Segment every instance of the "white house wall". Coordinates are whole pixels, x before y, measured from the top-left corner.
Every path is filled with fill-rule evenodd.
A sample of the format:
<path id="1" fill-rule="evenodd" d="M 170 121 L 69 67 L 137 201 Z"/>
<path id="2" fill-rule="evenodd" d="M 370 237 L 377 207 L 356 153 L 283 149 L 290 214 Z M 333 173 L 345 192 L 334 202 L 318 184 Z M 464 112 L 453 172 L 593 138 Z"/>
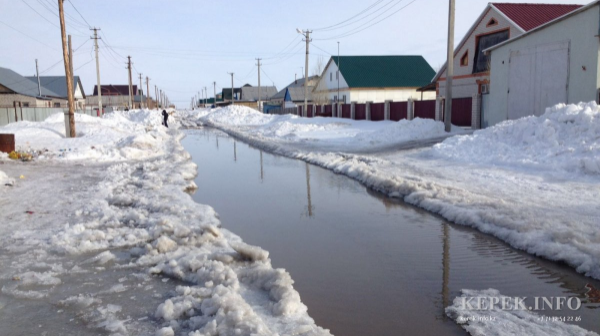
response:
<path id="1" fill-rule="evenodd" d="M 488 111 L 484 111 L 484 121 L 487 127 L 508 119 L 508 105 L 509 61 L 511 51 L 523 50 L 547 44 L 565 41 L 570 41 L 568 89 L 567 94 L 567 103 L 576 103 L 596 100 L 596 94 L 599 87 L 599 42 L 597 37 L 599 28 L 600 7 L 596 5 L 588 9 L 531 34 L 492 50 L 491 55 L 491 76 L 489 104 Z"/>
<path id="2" fill-rule="evenodd" d="M 416 91 L 417 88 L 405 88 L 393 89 L 350 89 L 350 101 L 353 102 L 364 103 L 368 101 L 376 103 L 386 102 L 386 100 L 397 101 L 406 101 L 410 98 L 417 100 L 421 100 L 421 92 Z M 431 100 L 435 99 L 435 92 L 423 92 L 423 100 Z"/>
<path id="3" fill-rule="evenodd" d="M 503 14 L 493 7 L 489 7 L 486 13 L 465 41 L 465 43 L 455 50 L 454 57 L 453 98 L 460 98 L 471 97 L 479 92 L 479 86 L 477 82 L 479 80 L 489 79 L 489 73 L 472 74 L 473 65 L 477 44 L 477 36 L 484 35 L 509 29 L 509 38 L 513 38 L 522 34 L 522 31 L 518 28 L 510 21 L 505 18 Z M 446 82 L 446 69 L 442 73 L 438 82 L 438 94 L 441 98 L 445 96 Z M 461 59 L 466 52 L 468 52 L 469 65 L 463 66 L 460 63 Z M 487 27 L 487 23 L 494 17 L 499 24 Z"/>

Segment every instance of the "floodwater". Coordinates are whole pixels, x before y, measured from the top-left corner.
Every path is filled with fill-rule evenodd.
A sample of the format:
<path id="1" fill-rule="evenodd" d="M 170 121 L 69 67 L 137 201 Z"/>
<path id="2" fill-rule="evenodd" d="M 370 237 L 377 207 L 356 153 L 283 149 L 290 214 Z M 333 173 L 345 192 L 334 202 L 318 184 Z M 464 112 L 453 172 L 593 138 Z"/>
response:
<path id="1" fill-rule="evenodd" d="M 351 179 L 303 162 L 262 152 L 213 129 L 188 130 L 183 143 L 200 169 L 195 182 L 199 188 L 193 196 L 196 202 L 212 205 L 219 214 L 224 227 L 241 236 L 246 242 L 268 250 L 274 267 L 283 268 L 290 272 L 303 301 L 318 325 L 331 330 L 334 335 L 466 335 L 465 331 L 444 315 L 444 310 L 463 289 L 498 289 L 503 295 L 525 297 L 579 297 L 584 305 L 577 311 L 544 311 L 546 316 L 570 316 L 582 318 L 577 324 L 588 330 L 600 332 L 600 302 L 586 299 L 585 293 L 591 288 L 600 289 L 600 282 L 578 274 L 570 267 L 538 258 L 514 249 L 492 237 L 462 226 L 452 224 L 432 214 L 373 192 Z"/>

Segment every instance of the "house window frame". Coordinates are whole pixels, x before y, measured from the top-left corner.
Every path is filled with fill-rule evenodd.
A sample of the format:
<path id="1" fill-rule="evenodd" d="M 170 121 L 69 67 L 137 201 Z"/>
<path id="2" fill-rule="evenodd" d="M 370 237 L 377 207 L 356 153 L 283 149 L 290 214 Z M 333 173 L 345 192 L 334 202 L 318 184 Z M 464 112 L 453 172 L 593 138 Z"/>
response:
<path id="1" fill-rule="evenodd" d="M 59 102 L 54 102 L 53 105 L 54 108 L 61 108 L 61 103 Z"/>
<path id="2" fill-rule="evenodd" d="M 494 17 L 492 17 L 488 22 L 486 25 L 486 27 L 490 27 L 497 26 L 499 24 L 498 20 Z"/>
<path id="3" fill-rule="evenodd" d="M 330 72 L 330 82 L 334 81 L 333 80 L 333 72 Z"/>
<path id="4" fill-rule="evenodd" d="M 468 48 L 460 59 L 459 62 L 461 67 L 468 67 L 469 65 L 469 51 Z M 466 60 L 466 63 L 463 63 L 463 60 Z"/>
<path id="5" fill-rule="evenodd" d="M 30 103 L 28 102 L 22 102 L 22 107 L 26 107 L 26 108 L 30 107 Z"/>
<path id="6" fill-rule="evenodd" d="M 508 32 L 508 36 L 507 40 L 511 40 L 511 30 L 508 26 L 507 28 L 503 28 L 487 32 L 482 33 L 475 36 L 475 46 L 473 62 L 473 67 L 476 65 L 476 58 L 478 53 L 480 38 L 490 35 L 506 31 Z M 472 74 L 482 73 L 489 72 L 489 68 L 487 71 L 479 72 L 475 72 L 472 68 Z M 489 63 L 490 59 L 488 59 Z"/>

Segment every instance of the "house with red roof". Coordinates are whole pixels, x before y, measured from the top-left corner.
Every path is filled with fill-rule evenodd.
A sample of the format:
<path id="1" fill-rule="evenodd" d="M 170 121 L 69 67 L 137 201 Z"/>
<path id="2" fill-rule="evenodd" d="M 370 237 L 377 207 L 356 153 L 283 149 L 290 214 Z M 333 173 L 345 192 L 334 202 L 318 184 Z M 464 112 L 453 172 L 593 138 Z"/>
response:
<path id="1" fill-rule="evenodd" d="M 488 98 L 481 95 L 487 95 L 494 84 L 490 84 L 490 71 L 489 56 L 483 51 L 498 44 L 517 37 L 582 7 L 581 5 L 543 4 L 514 3 L 489 3 L 454 50 L 453 100 L 452 117 L 453 124 L 477 128 L 481 127 L 481 109 L 482 101 Z M 439 102 L 437 107 L 436 118 L 443 119 L 443 100 L 446 88 L 446 64 L 437 73 L 433 80 L 436 84 L 436 94 Z"/>
<path id="2" fill-rule="evenodd" d="M 536 27 L 508 40 L 488 48 L 484 51 L 491 67 L 490 86 L 490 93 L 485 101 L 482 122 L 483 126 L 489 126 L 507 120 L 511 120 L 533 115 L 541 116 L 547 108 L 562 102 L 566 104 L 595 101 L 600 103 L 600 1 L 593 2 Z"/>

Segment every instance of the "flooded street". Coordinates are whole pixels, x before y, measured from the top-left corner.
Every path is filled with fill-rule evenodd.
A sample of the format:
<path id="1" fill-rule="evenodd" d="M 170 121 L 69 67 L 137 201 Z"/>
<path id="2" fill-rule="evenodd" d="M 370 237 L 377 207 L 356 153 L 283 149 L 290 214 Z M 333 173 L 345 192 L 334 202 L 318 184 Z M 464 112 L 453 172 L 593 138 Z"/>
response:
<path id="1" fill-rule="evenodd" d="M 445 317 L 444 310 L 463 289 L 498 289 L 503 295 L 533 298 L 537 296 L 578 296 L 584 303 L 579 311 L 545 312 L 548 316 L 581 316 L 579 325 L 587 330 L 600 331 L 600 304 L 586 299 L 585 293 L 591 288 L 600 288 L 600 282 L 577 274 L 572 268 L 535 257 L 512 248 L 492 237 L 468 228 L 451 224 L 429 213 L 373 192 L 351 179 L 302 162 L 262 152 L 213 129 L 188 130 L 183 144 L 198 165 L 199 173 L 195 181 L 199 188 L 193 196 L 197 202 L 212 205 L 219 214 L 224 227 L 241 236 L 246 242 L 268 250 L 274 267 L 284 268 L 291 273 L 295 286 L 316 322 L 336 335 L 466 335 L 456 323 Z"/>

